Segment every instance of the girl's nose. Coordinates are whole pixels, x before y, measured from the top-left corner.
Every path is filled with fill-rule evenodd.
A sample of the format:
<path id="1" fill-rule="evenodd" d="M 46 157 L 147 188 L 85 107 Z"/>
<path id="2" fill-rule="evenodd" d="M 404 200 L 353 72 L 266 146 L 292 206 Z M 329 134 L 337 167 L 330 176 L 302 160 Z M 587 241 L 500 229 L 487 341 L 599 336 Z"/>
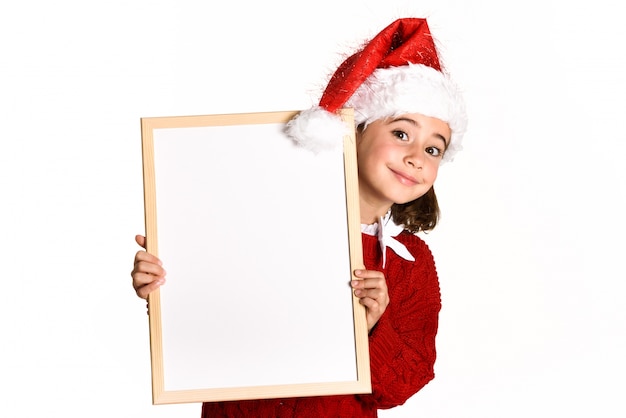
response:
<path id="1" fill-rule="evenodd" d="M 417 169 L 422 169 L 424 159 L 422 154 L 416 150 L 415 151 L 408 153 L 405 157 L 405 163 L 411 167 Z"/>

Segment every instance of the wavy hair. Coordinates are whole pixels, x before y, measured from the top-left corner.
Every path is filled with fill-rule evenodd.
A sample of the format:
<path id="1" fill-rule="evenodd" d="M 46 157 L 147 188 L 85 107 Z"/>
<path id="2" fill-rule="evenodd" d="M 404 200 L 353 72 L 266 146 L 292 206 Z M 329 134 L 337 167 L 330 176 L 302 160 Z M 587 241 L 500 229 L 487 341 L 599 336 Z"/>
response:
<path id="1" fill-rule="evenodd" d="M 403 224 L 406 229 L 414 233 L 420 232 L 426 232 L 435 228 L 440 216 L 440 211 L 436 195 L 433 186 L 424 195 L 410 202 L 403 204 L 393 204 L 391 208 L 391 214 L 396 224 Z"/>

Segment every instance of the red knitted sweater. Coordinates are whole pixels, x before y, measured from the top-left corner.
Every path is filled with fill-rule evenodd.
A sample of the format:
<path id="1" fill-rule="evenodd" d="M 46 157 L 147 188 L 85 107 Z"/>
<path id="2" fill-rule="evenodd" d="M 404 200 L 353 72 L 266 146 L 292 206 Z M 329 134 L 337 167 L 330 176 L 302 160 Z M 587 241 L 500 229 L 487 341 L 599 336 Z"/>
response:
<path id="1" fill-rule="evenodd" d="M 382 257 L 377 237 L 362 234 L 364 261 L 366 269 L 384 271 L 391 302 L 369 336 L 370 361 L 373 393 L 369 395 L 349 395 L 203 403 L 202 418 L 281 418 L 285 417 L 342 418 L 377 417 L 377 409 L 387 409 L 402 404 L 431 380 L 434 376 L 433 368 L 436 356 L 435 345 L 439 311 L 441 306 L 439 284 L 432 254 L 422 239 L 404 230 L 396 239 L 404 244 L 417 261 L 411 262 L 398 257 L 391 249 L 387 249 L 386 267 L 382 269 Z"/>

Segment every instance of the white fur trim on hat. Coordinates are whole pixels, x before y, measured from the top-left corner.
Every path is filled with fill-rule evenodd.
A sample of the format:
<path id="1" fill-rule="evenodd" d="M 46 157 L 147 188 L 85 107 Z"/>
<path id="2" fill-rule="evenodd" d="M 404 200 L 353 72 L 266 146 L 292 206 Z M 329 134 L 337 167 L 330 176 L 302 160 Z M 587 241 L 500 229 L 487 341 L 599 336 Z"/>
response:
<path id="1" fill-rule="evenodd" d="M 448 123 L 452 133 L 450 143 L 443 157 L 443 161 L 452 161 L 456 153 L 462 149 L 461 141 L 467 126 L 467 116 L 461 92 L 455 83 L 443 73 L 425 65 L 408 63 L 406 66 L 377 69 L 357 90 L 348 101 L 345 106 L 355 108 L 355 125 L 368 124 L 379 119 L 397 116 L 408 113 L 419 113 L 430 117 L 434 117 Z"/>
<path id="2" fill-rule="evenodd" d="M 318 106 L 301 112 L 286 124 L 285 131 L 298 145 L 315 153 L 323 151 L 343 150 L 343 137 L 349 133 L 349 128 L 344 122 L 339 115 L 327 111 Z"/>

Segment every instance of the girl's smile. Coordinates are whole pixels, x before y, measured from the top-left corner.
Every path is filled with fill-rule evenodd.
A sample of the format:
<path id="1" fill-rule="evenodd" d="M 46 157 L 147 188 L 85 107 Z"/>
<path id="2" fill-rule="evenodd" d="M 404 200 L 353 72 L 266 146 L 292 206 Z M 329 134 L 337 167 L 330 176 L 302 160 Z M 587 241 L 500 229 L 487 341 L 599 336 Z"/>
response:
<path id="1" fill-rule="evenodd" d="M 419 182 L 418 180 L 412 176 L 399 171 L 394 170 L 390 168 L 391 171 L 397 176 L 399 181 L 403 184 L 407 185 L 408 186 L 413 186 L 420 183 Z"/>

